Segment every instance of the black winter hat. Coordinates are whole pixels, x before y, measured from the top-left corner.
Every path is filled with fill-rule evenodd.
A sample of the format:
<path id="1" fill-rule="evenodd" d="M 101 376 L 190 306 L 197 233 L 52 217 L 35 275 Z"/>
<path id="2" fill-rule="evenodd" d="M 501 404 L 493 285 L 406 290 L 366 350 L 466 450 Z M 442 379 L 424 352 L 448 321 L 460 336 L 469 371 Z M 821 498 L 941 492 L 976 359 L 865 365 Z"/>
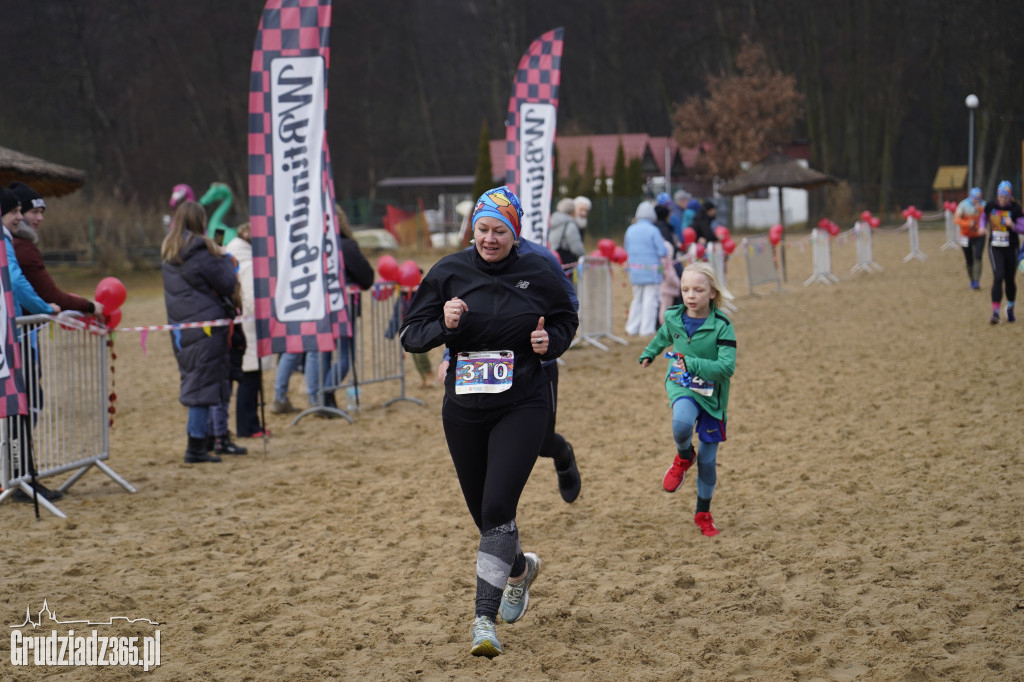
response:
<path id="1" fill-rule="evenodd" d="M 0 188 L 0 215 L 5 215 L 10 212 L 19 207 L 21 203 L 18 197 L 13 191 L 4 188 Z"/>
<path id="2" fill-rule="evenodd" d="M 46 208 L 45 202 L 39 193 L 25 183 L 14 181 L 8 187 L 18 198 L 21 204 L 23 214 L 35 208 Z"/>

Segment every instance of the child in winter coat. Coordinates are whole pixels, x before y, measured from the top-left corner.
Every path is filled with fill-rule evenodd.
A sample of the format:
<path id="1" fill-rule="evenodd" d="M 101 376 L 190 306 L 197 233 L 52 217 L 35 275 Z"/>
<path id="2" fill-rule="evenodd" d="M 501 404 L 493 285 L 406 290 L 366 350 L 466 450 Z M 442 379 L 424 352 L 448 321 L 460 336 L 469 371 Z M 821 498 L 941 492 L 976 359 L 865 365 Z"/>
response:
<path id="1" fill-rule="evenodd" d="M 720 285 L 710 264 L 699 262 L 685 267 L 679 282 L 684 305 L 671 307 L 665 314 L 665 321 L 639 358 L 642 367 L 648 367 L 665 348 L 672 347 L 671 362 L 664 382 L 673 414 L 672 424 L 677 453 L 663 480 L 663 488 L 672 493 L 681 487 L 688 469 L 696 459 L 698 471 L 695 523 L 704 535 L 711 537 L 719 533 L 710 513 L 710 504 L 716 480 L 716 459 L 718 444 L 726 440 L 726 415 L 731 377 L 735 371 L 736 343 L 734 329 L 729 319 L 718 310 L 721 305 L 733 297 Z M 692 440 L 695 430 L 700 442 L 699 453 L 695 453 Z"/>

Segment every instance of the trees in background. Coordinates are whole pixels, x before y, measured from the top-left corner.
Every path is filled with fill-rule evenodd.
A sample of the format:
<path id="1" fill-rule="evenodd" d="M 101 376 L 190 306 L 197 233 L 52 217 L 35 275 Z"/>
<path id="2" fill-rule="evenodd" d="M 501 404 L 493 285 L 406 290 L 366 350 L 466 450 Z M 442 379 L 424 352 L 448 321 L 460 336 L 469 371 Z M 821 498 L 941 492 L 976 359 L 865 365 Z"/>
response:
<path id="1" fill-rule="evenodd" d="M 764 47 L 744 37 L 735 65 L 737 72 L 733 75 L 708 75 L 707 80 L 707 95 L 693 95 L 677 107 L 673 117 L 675 139 L 681 146 L 689 148 L 701 147 L 704 151 L 699 157 L 697 172 L 706 179 L 715 176 L 731 178 L 742 171 L 741 163 L 758 163 L 772 148 L 786 145 L 796 137 L 797 124 L 802 117 L 803 95 L 797 91 L 795 76 L 770 68 Z"/>
<path id="2" fill-rule="evenodd" d="M 494 179 L 492 175 L 492 161 L 490 153 L 490 136 L 489 127 L 485 117 L 481 126 L 478 143 L 477 166 L 471 196 L 474 201 L 486 191 L 494 186 Z"/>
<path id="3" fill-rule="evenodd" d="M 804 97 L 803 112 L 790 136 L 809 143 L 813 166 L 851 184 L 854 204 L 872 207 L 927 203 L 936 166 L 966 163 L 968 117 L 963 98 L 972 91 L 982 101 L 975 118 L 976 178 L 988 193 L 1002 177 L 1019 178 L 1024 127 L 1024 89 L 1013 87 L 1024 59 L 1024 40 L 992 40 L 993 25 L 1005 36 L 1024 34 L 1024 15 L 1017 0 L 860 0 L 855 3 L 817 3 L 806 0 L 718 0 L 712 3 L 680 3 L 669 0 L 491 0 L 424 0 L 395 4 L 334 0 L 327 129 L 339 198 L 371 195 L 379 179 L 398 175 L 469 174 L 475 165 L 481 113 L 492 131 L 502 131 L 512 79 L 520 56 L 534 38 L 556 26 L 566 27 L 559 109 L 559 132 L 671 134 L 676 104 L 693 102 L 695 114 L 705 113 L 727 97 L 716 85 L 745 76 L 743 33 L 762 48 L 765 74 L 789 74 Z M 201 190 L 214 180 L 228 182 L 243 207 L 247 186 L 247 95 L 251 51 L 264 0 L 151 2 L 112 0 L 30 2 L 1 1 L 9 63 L 0 73 L 5 109 L 0 121 L 0 144 L 88 171 L 87 191 L 102 189 L 127 199 L 164 203 L 171 186 L 184 181 Z M 719 133 L 708 153 L 760 143 L 750 125 Z M 736 166 L 716 158 L 723 174 Z M 774 94 L 763 90 L 756 107 Z"/>

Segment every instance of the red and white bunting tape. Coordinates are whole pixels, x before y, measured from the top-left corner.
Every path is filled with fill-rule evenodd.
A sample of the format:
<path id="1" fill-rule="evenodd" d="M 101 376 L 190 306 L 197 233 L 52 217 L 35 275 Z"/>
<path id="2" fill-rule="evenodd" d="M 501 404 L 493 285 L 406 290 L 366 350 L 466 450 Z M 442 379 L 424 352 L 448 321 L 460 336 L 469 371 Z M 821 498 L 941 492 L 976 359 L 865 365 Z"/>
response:
<path id="1" fill-rule="evenodd" d="M 198 328 L 227 326 L 233 322 L 242 322 L 255 320 L 254 316 L 239 316 L 233 320 L 225 318 L 211 321 L 191 322 L 176 324 L 171 324 L 129 327 L 123 327 L 109 331 L 125 332 L 173 331 L 171 330 Z"/>

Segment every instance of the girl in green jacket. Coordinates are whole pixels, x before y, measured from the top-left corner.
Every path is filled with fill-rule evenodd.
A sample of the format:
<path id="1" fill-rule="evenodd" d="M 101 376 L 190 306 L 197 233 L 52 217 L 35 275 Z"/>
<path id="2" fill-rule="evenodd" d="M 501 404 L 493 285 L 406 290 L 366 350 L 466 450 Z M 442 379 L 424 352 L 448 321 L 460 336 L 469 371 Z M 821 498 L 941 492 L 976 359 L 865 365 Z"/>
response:
<path id="1" fill-rule="evenodd" d="M 673 413 L 672 425 L 677 454 L 662 483 L 666 492 L 675 492 L 683 483 L 686 472 L 696 459 L 698 465 L 697 503 L 694 521 L 704 535 L 710 537 L 719 534 L 710 513 L 710 504 L 716 480 L 716 458 L 718 443 L 726 440 L 726 416 L 730 379 L 735 370 L 736 344 L 734 329 L 728 318 L 718 310 L 722 303 L 734 297 L 720 285 L 710 264 L 699 262 L 685 267 L 679 284 L 684 305 L 671 307 L 665 312 L 665 322 L 640 356 L 640 365 L 645 368 L 663 351 L 671 345 L 671 363 L 665 379 L 666 390 Z M 695 430 L 700 442 L 699 454 L 695 454 L 692 439 Z"/>

